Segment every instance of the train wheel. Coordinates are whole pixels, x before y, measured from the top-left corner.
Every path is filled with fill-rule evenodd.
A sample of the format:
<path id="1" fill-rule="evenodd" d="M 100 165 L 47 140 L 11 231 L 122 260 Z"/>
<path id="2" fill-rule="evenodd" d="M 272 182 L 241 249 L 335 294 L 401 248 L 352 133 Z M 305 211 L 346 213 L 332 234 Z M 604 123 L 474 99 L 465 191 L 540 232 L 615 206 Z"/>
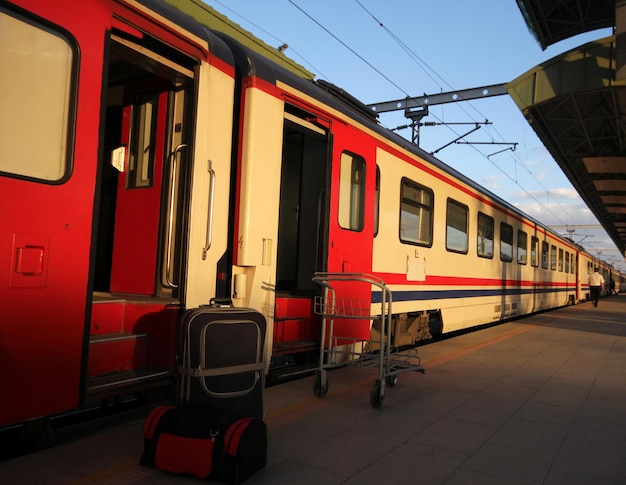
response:
<path id="1" fill-rule="evenodd" d="M 328 386 L 328 382 L 325 378 L 324 381 L 325 381 L 322 385 L 322 374 L 318 371 L 315 376 L 313 386 L 313 390 L 314 394 L 318 397 L 323 397 L 327 394 L 329 385 Z"/>
<path id="2" fill-rule="evenodd" d="M 370 403 L 373 408 L 377 408 L 381 407 L 384 401 L 384 391 L 381 380 L 376 380 L 376 381 L 370 395 Z"/>

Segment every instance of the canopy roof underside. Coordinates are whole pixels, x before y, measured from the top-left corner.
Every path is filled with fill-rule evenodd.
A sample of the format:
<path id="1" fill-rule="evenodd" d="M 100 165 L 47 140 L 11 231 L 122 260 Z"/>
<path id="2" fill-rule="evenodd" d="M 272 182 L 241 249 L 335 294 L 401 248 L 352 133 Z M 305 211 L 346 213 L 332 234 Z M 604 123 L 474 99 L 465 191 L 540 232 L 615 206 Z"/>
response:
<path id="1" fill-rule="evenodd" d="M 618 25 L 616 35 L 581 46 L 534 68 L 507 84 L 507 90 L 548 150 L 623 254 L 626 250 L 626 83 L 620 47 L 626 45 Z M 543 48 L 571 36 L 595 29 L 616 26 L 616 2 L 612 0 L 516 0 L 530 29 Z"/>

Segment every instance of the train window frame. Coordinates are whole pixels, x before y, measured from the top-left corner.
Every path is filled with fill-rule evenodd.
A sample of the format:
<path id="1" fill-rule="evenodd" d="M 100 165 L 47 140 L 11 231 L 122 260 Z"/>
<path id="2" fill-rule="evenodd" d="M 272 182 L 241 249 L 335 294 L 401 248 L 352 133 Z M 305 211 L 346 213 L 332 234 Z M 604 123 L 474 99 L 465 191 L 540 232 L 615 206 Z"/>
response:
<path id="1" fill-rule="evenodd" d="M 521 265 L 526 265 L 528 261 L 528 234 L 524 231 L 518 228 L 517 233 L 517 263 Z"/>
<path id="2" fill-rule="evenodd" d="M 467 254 L 469 247 L 469 207 L 465 204 L 448 197 L 446 204 L 446 251 L 461 254 Z M 457 223 L 464 223 L 464 227 Z"/>
<path id="3" fill-rule="evenodd" d="M 547 241 L 540 241 L 542 242 L 541 249 L 541 265 L 543 269 L 548 269 L 549 267 L 549 245 Z"/>
<path id="4" fill-rule="evenodd" d="M 477 227 L 477 256 L 483 258 L 492 259 L 494 254 L 494 239 L 495 225 L 494 218 L 480 211 L 478 212 Z M 486 241 L 490 243 L 490 252 L 488 245 L 485 244 Z"/>
<path id="5" fill-rule="evenodd" d="M 379 231 L 380 217 L 380 168 L 378 164 L 376 165 L 375 186 L 374 214 L 374 237 L 377 237 Z"/>
<path id="6" fill-rule="evenodd" d="M 361 233 L 364 227 L 365 190 L 366 186 L 366 163 L 364 158 L 351 152 L 345 151 L 340 154 L 339 204 L 338 202 L 338 224 L 343 229 Z"/>
<path id="7" fill-rule="evenodd" d="M 558 270 L 559 272 L 563 272 L 564 262 L 564 252 L 563 248 L 558 248 Z"/>
<path id="8" fill-rule="evenodd" d="M 513 226 L 505 222 L 500 222 L 500 260 L 504 262 L 513 262 L 513 241 L 514 235 Z"/>
<path id="9" fill-rule="evenodd" d="M 569 273 L 570 271 L 570 255 L 569 251 L 565 251 L 565 259 L 564 264 L 565 262 L 564 271 L 565 273 Z"/>
<path id="10" fill-rule="evenodd" d="M 433 239 L 434 210 L 435 202 L 433 190 L 408 178 L 404 177 L 401 179 L 400 196 L 399 233 L 399 239 L 402 243 L 425 247 L 432 247 Z M 409 238 L 412 234 L 410 229 L 414 229 L 415 238 Z"/>
<path id="11" fill-rule="evenodd" d="M 557 249 L 555 245 L 551 245 L 550 248 L 550 268 L 553 272 L 557 270 Z"/>
<path id="12" fill-rule="evenodd" d="M 0 174 L 8 177 L 34 181 L 51 185 L 59 185 L 69 180 L 73 167 L 74 138 L 76 111 L 78 65 L 80 61 L 80 54 L 73 36 L 64 29 L 42 20 L 24 16 L 0 6 L 0 24 L 4 24 L 3 31 L 8 32 L 13 41 L 9 47 L 19 44 L 21 54 L 29 45 L 28 62 L 20 62 L 5 51 L 0 56 L 11 68 L 12 76 L 5 76 L 2 91 L 8 96 L 1 101 L 8 111 L 23 113 L 23 119 L 29 119 L 29 130 L 23 130 L 24 124 L 13 119 L 7 119 L 0 129 L 0 140 L 6 151 L 0 162 Z M 27 133 L 27 140 L 19 133 Z M 32 144 L 33 135 L 38 142 Z M 18 39 L 28 37 L 28 42 Z M 21 71 L 17 66 L 24 66 Z"/>
<path id="13" fill-rule="evenodd" d="M 130 150 L 128 156 L 128 176 L 126 180 L 126 189 L 134 189 L 150 188 L 153 186 L 155 155 L 154 147 L 156 143 L 156 126 L 159 113 L 159 98 L 158 93 L 144 93 L 137 96 L 132 105 L 131 114 L 131 131 L 129 141 Z"/>
<path id="14" fill-rule="evenodd" d="M 538 254 L 538 245 L 539 241 L 537 237 L 535 236 L 531 236 L 531 266 L 536 267 L 540 266 L 539 265 Z"/>

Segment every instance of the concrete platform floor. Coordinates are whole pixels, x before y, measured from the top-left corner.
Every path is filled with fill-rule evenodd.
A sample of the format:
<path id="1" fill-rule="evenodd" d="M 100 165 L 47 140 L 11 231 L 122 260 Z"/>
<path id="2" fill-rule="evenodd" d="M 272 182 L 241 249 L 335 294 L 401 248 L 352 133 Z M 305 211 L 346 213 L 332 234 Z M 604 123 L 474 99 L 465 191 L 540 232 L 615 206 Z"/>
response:
<path id="1" fill-rule="evenodd" d="M 378 375 L 376 369 L 342 368 L 328 372 L 329 392 L 321 399 L 313 395 L 313 376 L 265 390 L 266 421 L 268 426 L 268 466 L 247 480 L 245 484 L 481 484 L 540 484 L 553 485 L 626 483 L 626 293 L 602 299 L 597 309 L 588 303 L 567 307 L 418 348 L 426 374 L 411 372 L 400 375 L 397 385 L 387 389 L 384 405 L 375 410 L 370 404 L 370 392 Z M 136 423 L 51 449 L 0 463 L 0 482 L 4 484 L 183 484 L 200 483 L 197 478 L 174 475 L 139 466 L 139 458 L 143 450 L 142 423 Z"/>

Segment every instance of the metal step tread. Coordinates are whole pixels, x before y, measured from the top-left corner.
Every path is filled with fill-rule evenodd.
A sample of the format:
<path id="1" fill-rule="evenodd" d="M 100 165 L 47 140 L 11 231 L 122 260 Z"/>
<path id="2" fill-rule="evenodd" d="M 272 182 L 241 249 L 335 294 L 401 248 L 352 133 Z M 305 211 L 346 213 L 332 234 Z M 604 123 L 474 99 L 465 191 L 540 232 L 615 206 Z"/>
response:
<path id="1" fill-rule="evenodd" d="M 142 369 L 108 374 L 103 376 L 92 377 L 87 379 L 86 390 L 87 396 L 95 395 L 115 389 L 118 390 L 127 387 L 135 389 L 139 385 L 144 385 L 151 388 L 153 384 L 170 383 L 173 376 L 173 372 L 166 369 Z"/>
<path id="2" fill-rule="evenodd" d="M 98 335 L 91 335 L 89 340 L 90 344 L 108 342 L 124 340 L 138 339 L 147 337 L 147 334 L 143 333 L 139 333 L 117 332 L 119 333 L 114 333 Z"/>
<path id="3" fill-rule="evenodd" d="M 280 342 L 275 342 L 273 345 L 273 354 L 281 353 L 283 354 L 296 351 L 315 350 L 319 348 L 319 342 L 315 340 L 294 340 L 296 341 Z"/>

